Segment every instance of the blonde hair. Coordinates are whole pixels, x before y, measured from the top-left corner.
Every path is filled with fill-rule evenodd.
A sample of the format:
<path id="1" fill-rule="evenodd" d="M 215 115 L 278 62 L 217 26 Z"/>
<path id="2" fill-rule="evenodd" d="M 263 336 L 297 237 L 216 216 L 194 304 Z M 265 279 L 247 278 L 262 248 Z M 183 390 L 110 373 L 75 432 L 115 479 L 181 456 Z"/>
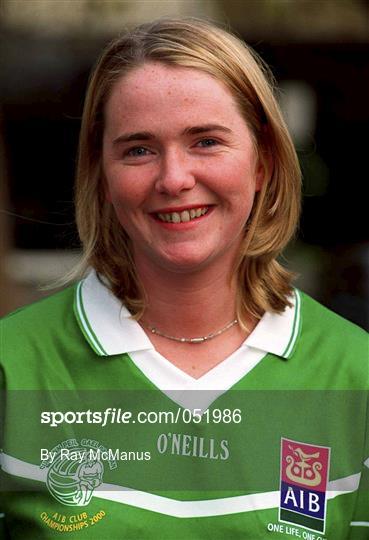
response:
<path id="1" fill-rule="evenodd" d="M 273 93 L 273 80 L 268 69 L 257 55 L 237 37 L 207 21 L 191 18 L 178 19 L 162 19 L 141 25 L 112 41 L 103 52 L 91 76 L 84 108 L 80 138 L 76 185 L 76 221 L 83 248 L 83 256 L 73 275 L 80 276 L 91 266 L 107 280 L 114 293 L 138 320 L 145 309 L 145 294 L 136 274 L 129 238 L 116 217 L 112 205 L 106 201 L 103 189 L 101 161 L 104 120 L 104 107 L 115 83 L 131 70 L 149 61 L 153 61 L 197 69 L 212 75 L 230 89 L 254 137 L 255 147 L 268 175 L 261 190 L 256 196 L 252 213 L 247 225 L 235 270 L 238 281 L 237 317 L 243 326 L 249 314 L 260 318 L 264 311 L 282 312 L 288 302 L 293 275 L 279 264 L 276 259 L 294 234 L 300 212 L 300 169 L 292 142 Z M 273 168 L 267 156 L 272 156 Z"/>

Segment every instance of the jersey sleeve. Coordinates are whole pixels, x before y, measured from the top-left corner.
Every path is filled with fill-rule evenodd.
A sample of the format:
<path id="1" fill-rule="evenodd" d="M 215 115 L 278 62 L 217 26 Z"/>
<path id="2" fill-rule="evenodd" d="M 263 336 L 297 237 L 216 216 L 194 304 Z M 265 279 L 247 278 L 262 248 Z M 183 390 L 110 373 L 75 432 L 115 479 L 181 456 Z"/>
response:
<path id="1" fill-rule="evenodd" d="M 349 540 L 369 540 L 369 395 L 367 398 L 367 409 L 365 431 L 366 429 L 366 441 L 364 451 L 363 463 L 358 493 L 354 512 L 352 520 L 350 524 L 350 531 Z"/>
<path id="2" fill-rule="evenodd" d="M 3 369 L 0 363 L 0 540 L 5 540 L 10 538 L 6 530 L 6 526 L 4 508 L 4 498 L 3 481 L 2 474 L 3 476 L 2 467 L 3 440 L 4 413 L 5 415 L 5 379 Z"/>

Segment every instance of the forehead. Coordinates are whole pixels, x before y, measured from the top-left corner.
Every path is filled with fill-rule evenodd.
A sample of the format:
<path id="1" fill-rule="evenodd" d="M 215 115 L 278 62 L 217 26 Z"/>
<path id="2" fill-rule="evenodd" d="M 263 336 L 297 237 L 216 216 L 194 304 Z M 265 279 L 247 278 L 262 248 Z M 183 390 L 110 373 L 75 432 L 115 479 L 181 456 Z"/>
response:
<path id="1" fill-rule="evenodd" d="M 236 102 L 231 92 L 225 84 L 211 75 L 198 69 L 169 65 L 159 62 L 149 62 L 135 68 L 122 77 L 114 84 L 105 108 L 105 115 L 108 122 L 123 116 L 129 118 L 145 115 L 145 117 L 154 117 L 161 113 L 170 114 L 170 119 L 175 118 L 178 113 L 207 117 L 214 114 L 220 120 L 230 119 L 230 113 L 234 117 L 238 116 L 238 120 L 243 120 Z"/>

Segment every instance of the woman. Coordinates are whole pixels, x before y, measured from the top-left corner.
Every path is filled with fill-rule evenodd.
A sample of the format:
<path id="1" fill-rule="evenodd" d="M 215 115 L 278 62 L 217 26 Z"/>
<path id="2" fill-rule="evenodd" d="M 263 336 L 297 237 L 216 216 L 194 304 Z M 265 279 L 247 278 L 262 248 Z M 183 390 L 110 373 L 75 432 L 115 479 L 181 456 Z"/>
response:
<path id="1" fill-rule="evenodd" d="M 77 284 L 3 320 L 2 368 L 7 401 L 4 416 L 2 466 L 7 496 L 4 506 L 5 537 L 52 538 L 61 531 L 87 538 L 325 538 L 329 539 L 366 538 L 368 521 L 368 474 L 365 465 L 366 392 L 368 376 L 365 333 L 291 287 L 292 275 L 275 260 L 295 231 L 299 212 L 300 176 L 296 155 L 273 94 L 268 72 L 254 53 L 233 35 L 204 21 L 192 19 L 164 20 L 143 25 L 113 41 L 102 54 L 90 81 L 82 123 L 76 191 L 77 222 L 85 254 L 78 270 L 88 275 Z M 28 390 L 25 398 L 12 390 Z"/>

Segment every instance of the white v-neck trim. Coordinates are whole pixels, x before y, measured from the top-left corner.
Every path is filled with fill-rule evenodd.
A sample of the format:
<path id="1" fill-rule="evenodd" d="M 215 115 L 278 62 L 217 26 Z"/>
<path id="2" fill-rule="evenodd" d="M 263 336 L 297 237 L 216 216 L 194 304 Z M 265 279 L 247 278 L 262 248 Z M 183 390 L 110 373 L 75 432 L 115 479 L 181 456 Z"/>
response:
<path id="1" fill-rule="evenodd" d="M 139 351 L 128 354 L 135 365 L 153 384 L 178 405 L 188 409 L 198 409 L 205 411 L 214 401 L 231 388 L 251 371 L 265 356 L 266 352 L 249 348 L 244 342 L 234 353 L 199 378 L 195 379 L 180 369 L 156 351 Z"/>
<path id="2" fill-rule="evenodd" d="M 99 278 L 93 270 L 77 287 L 74 308 L 78 323 L 88 343 L 99 356 L 107 356 L 127 353 L 135 365 L 151 383 L 178 404 L 187 408 L 207 409 L 213 401 L 232 387 L 252 370 L 269 352 L 286 360 L 292 353 L 296 343 L 300 325 L 300 297 L 298 291 L 289 299 L 293 307 L 288 307 L 280 314 L 266 312 L 253 331 L 238 349 L 227 358 L 196 380 L 180 369 L 156 351 L 151 341 L 138 323 L 132 319 L 128 311 Z"/>

